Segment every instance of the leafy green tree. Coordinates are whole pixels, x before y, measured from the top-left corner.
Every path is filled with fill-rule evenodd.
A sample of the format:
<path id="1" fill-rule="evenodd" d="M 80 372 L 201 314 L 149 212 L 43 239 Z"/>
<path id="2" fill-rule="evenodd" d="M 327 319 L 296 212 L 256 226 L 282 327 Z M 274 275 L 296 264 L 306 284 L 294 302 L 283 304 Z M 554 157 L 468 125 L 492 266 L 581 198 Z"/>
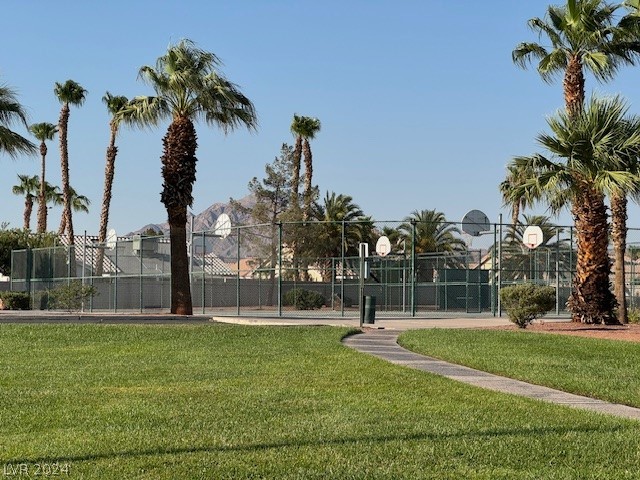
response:
<path id="1" fill-rule="evenodd" d="M 25 138 L 10 129 L 15 122 L 27 127 L 27 115 L 25 110 L 22 105 L 18 102 L 16 93 L 13 89 L 6 85 L 0 85 L 0 153 L 5 153 L 14 159 L 21 154 L 31 154 L 35 153 L 36 149 L 35 145 Z"/>
<path id="2" fill-rule="evenodd" d="M 59 232 L 60 236 L 67 231 L 70 245 L 74 245 L 74 234 L 72 216 L 72 203 L 69 176 L 68 135 L 68 124 L 71 106 L 81 106 L 86 99 L 87 91 L 79 84 L 71 79 L 63 83 L 55 82 L 54 92 L 57 98 L 62 105 L 59 120 L 58 127 L 60 146 L 61 176 L 62 180 L 63 210 Z"/>
<path id="3" fill-rule="evenodd" d="M 107 92 L 102 99 L 106 106 L 111 118 L 109 123 L 110 129 L 110 138 L 106 153 L 105 176 L 103 195 L 99 228 L 98 233 L 98 244 L 104 244 L 106 240 L 109 217 L 109 212 L 112 195 L 112 191 L 115 172 L 115 165 L 118 149 L 115 143 L 121 119 L 118 115 L 119 111 L 124 111 L 128 104 L 128 99 L 124 96 L 117 96 Z M 102 276 L 104 256 L 104 250 L 99 249 L 96 263 L 96 276 Z"/>
<path id="4" fill-rule="evenodd" d="M 254 197 L 255 203 L 250 207 L 243 206 L 239 201 L 231 199 L 230 203 L 233 209 L 245 214 L 249 214 L 255 224 L 269 225 L 266 227 L 251 227 L 245 236 L 251 238 L 251 247 L 261 259 L 256 267 L 268 269 L 270 284 L 266 304 L 271 305 L 274 298 L 276 271 L 278 264 L 278 242 L 279 238 L 278 223 L 283 221 L 285 214 L 288 210 L 291 197 L 291 176 L 293 152 L 293 148 L 286 144 L 282 144 L 280 155 L 270 164 L 265 165 L 265 176 L 261 181 L 255 177 L 250 181 L 248 186 L 250 194 Z M 263 228 L 269 228 L 269 235 L 262 235 L 260 231 Z"/>
<path id="5" fill-rule="evenodd" d="M 0 274 L 11 276 L 11 254 L 13 250 L 21 250 L 29 248 L 41 248 L 55 246 L 57 239 L 57 234 L 53 233 L 32 234 L 29 230 L 0 228 Z"/>
<path id="6" fill-rule="evenodd" d="M 539 135 L 537 142 L 551 154 L 550 158 L 540 154 L 524 157 L 518 157 L 513 160 L 519 167 L 532 169 L 538 174 L 512 192 L 515 197 L 524 193 L 547 200 L 555 212 L 570 204 L 575 226 L 577 245 L 576 272 L 569 304 L 574 321 L 588 323 L 619 323 L 614 316 L 615 299 L 610 290 L 610 262 L 608 252 L 608 236 L 607 211 L 603 196 L 619 190 L 631 191 L 640 179 L 635 173 L 624 170 L 617 152 L 635 148 L 640 145 L 640 131 L 629 137 L 625 116 L 628 109 L 623 101 L 618 97 L 610 99 L 592 99 L 584 110 L 575 115 L 562 111 L 547 120 L 552 133 Z"/>
<path id="7" fill-rule="evenodd" d="M 39 147 L 41 158 L 40 186 L 38 203 L 39 205 L 37 217 L 37 233 L 44 233 L 46 230 L 47 221 L 46 176 L 46 157 L 48 150 L 46 142 L 53 139 L 58 130 L 56 125 L 45 122 L 33 124 L 28 129 L 34 137 L 41 142 Z"/>
<path id="8" fill-rule="evenodd" d="M 23 216 L 24 222 L 23 228 L 26 230 L 30 230 L 30 220 L 36 195 L 39 190 L 40 183 L 37 176 L 22 175 L 18 175 L 20 182 L 12 187 L 13 194 L 17 195 L 24 196 L 25 200 L 25 204 Z"/>
<path id="9" fill-rule="evenodd" d="M 187 209 L 193 202 L 192 191 L 196 176 L 196 159 L 197 139 L 194 121 L 203 120 L 209 125 L 218 125 L 225 133 L 239 126 L 255 129 L 257 125 L 256 113 L 252 102 L 240 92 L 239 88 L 224 77 L 219 70 L 221 62 L 214 54 L 197 48 L 193 42 L 185 39 L 174 45 L 170 45 L 166 54 L 158 58 L 155 66 L 143 66 L 138 75 L 155 90 L 156 96 L 135 97 L 118 115 L 127 122 L 143 126 L 157 125 L 161 120 L 170 119 L 171 123 L 163 140 L 162 170 L 163 184 L 161 200 L 167 210 L 171 245 L 171 313 L 187 315 L 192 315 L 192 303 L 189 278 L 189 267 L 186 244 Z"/>

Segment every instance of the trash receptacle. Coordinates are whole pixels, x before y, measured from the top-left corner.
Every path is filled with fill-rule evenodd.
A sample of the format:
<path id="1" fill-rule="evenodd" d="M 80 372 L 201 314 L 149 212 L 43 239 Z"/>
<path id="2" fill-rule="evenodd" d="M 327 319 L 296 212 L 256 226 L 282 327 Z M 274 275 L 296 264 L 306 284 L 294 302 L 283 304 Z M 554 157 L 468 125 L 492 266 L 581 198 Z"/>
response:
<path id="1" fill-rule="evenodd" d="M 364 323 L 373 324 L 375 320 L 376 300 L 376 296 L 364 296 Z"/>

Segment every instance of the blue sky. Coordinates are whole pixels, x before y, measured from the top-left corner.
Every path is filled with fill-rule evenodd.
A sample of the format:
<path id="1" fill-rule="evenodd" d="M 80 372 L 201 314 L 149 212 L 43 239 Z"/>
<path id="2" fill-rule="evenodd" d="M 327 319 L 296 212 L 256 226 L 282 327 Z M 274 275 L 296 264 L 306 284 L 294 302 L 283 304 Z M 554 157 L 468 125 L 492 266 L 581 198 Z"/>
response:
<path id="1" fill-rule="evenodd" d="M 414 210 L 435 209 L 444 212 L 448 220 L 459 221 L 468 210 L 481 209 L 495 222 L 501 212 L 508 218 L 497 189 L 511 156 L 536 152 L 535 136 L 546 128 L 545 118 L 562 106 L 561 79 L 552 85 L 544 84 L 534 70 L 521 70 L 512 64 L 511 51 L 519 41 L 536 39 L 525 23 L 531 17 L 544 15 L 548 1 L 361 0 L 315 2 L 298 0 L 190 1 L 159 0 L 31 2 L 11 0 L 4 5 L 5 19 L 0 34 L 4 47 L 0 67 L 0 82 L 15 87 L 33 122 L 57 123 L 60 106 L 53 93 L 54 82 L 74 79 L 89 91 L 84 107 L 72 109 L 69 128 L 71 185 L 92 200 L 91 213 L 74 215 L 75 233 L 97 233 L 102 192 L 109 117 L 101 99 L 105 92 L 132 97 L 153 91 L 136 78 L 139 67 L 153 64 L 169 45 L 187 37 L 222 58 L 224 74 L 256 104 L 260 126 L 256 133 L 238 130 L 225 136 L 219 130 L 198 124 L 199 158 L 193 210 L 197 214 L 213 203 L 244 196 L 251 177 L 263 177 L 265 164 L 272 162 L 283 142 L 294 143 L 289 128 L 293 113 L 320 118 L 323 128 L 312 143 L 315 181 L 323 197 L 327 190 L 351 195 L 364 212 L 378 220 L 401 220 Z M 167 218 L 161 199 L 160 156 L 166 125 L 153 130 L 121 130 L 110 225 L 121 234 Z M 24 201 L 10 192 L 19 173 L 38 174 L 39 157 L 12 159 L 1 157 L 0 220 L 20 228 Z M 588 77 L 587 93 L 621 93 L 630 103 L 632 113 L 640 113 L 640 67 L 626 68 L 610 84 L 600 85 Z M 58 140 L 49 143 L 48 181 L 60 185 Z M 631 207 L 629 226 L 640 226 L 640 209 Z M 60 208 L 51 212 L 49 228 L 58 228 Z M 557 223 L 570 223 L 569 214 L 563 214 Z M 544 213 L 543 206 L 530 213 Z"/>

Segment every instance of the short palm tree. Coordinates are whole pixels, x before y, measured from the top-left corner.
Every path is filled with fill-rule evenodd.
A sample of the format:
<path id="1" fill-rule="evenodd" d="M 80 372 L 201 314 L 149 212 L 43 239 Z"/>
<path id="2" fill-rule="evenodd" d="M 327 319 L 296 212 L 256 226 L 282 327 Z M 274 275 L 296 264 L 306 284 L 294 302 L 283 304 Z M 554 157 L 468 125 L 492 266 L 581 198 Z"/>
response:
<path id="1" fill-rule="evenodd" d="M 106 92 L 102 99 L 106 106 L 111 118 L 109 125 L 110 127 L 110 138 L 106 153 L 105 173 L 105 177 L 99 229 L 98 232 L 98 243 L 103 244 L 106 240 L 109 217 L 109 212 L 112 195 L 113 182 L 115 173 L 115 165 L 118 148 L 115 144 L 118 131 L 121 119 L 118 115 L 119 112 L 124 110 L 128 103 L 127 97 L 123 96 L 116 96 Z M 96 264 L 96 276 L 102 275 L 102 271 L 104 255 L 104 250 L 100 249 L 98 253 Z"/>
<path id="2" fill-rule="evenodd" d="M 318 224 L 313 224 L 314 238 L 309 243 L 312 255 L 324 261 L 323 276 L 324 281 L 330 281 L 334 272 L 330 269 L 332 260 L 344 256 L 358 256 L 358 243 L 370 243 L 373 236 L 373 223 L 370 217 L 366 216 L 358 205 L 354 203 L 352 197 L 348 195 L 331 193 L 327 192 L 325 196 L 323 205 L 319 206 L 317 216 Z M 342 230 L 344 226 L 344 235 Z"/>
<path id="3" fill-rule="evenodd" d="M 622 17 L 616 22 L 617 11 L 624 8 L 624 4 L 610 4 L 603 0 L 567 0 L 566 5 L 561 6 L 549 5 L 545 18 L 531 18 L 527 25 L 542 38 L 544 38 L 551 44 L 547 46 L 539 43 L 527 42 L 520 43 L 512 53 L 513 62 L 524 68 L 531 62 L 538 60 L 538 72 L 545 82 L 551 82 L 559 73 L 564 75 L 563 83 L 565 103 L 568 113 L 575 114 L 581 109 L 585 100 L 585 81 L 584 70 L 591 72 L 598 81 L 605 82 L 611 80 L 621 65 L 627 64 L 634 65 L 640 56 L 640 17 L 632 12 Z"/>
<path id="4" fill-rule="evenodd" d="M 447 221 L 444 214 L 435 210 L 422 210 L 413 212 L 410 216 L 406 217 L 403 222 L 398 228 L 402 239 L 404 239 L 407 245 L 411 245 L 413 230 L 413 223 L 415 223 L 415 251 L 417 254 L 424 253 L 452 253 L 466 251 L 466 244 L 459 236 L 461 233 L 458 227 L 454 224 Z"/>
<path id="5" fill-rule="evenodd" d="M 518 168 L 513 164 L 507 165 L 507 174 L 505 179 L 499 186 L 499 190 L 502 195 L 505 206 L 510 206 L 511 210 L 511 227 L 510 232 L 514 231 L 518 224 L 521 211 L 533 204 L 535 199 L 529 198 L 525 196 L 518 198 L 512 198 L 511 193 L 514 189 L 528 180 L 534 175 L 534 172 L 522 168 Z"/>
<path id="6" fill-rule="evenodd" d="M 610 261 L 608 253 L 608 236 L 607 211 L 603 195 L 622 190 L 631 191 L 640 179 L 634 172 L 625 171 L 617 152 L 640 147 L 640 131 L 629 137 L 625 117 L 627 108 L 622 100 L 618 98 L 600 100 L 593 98 L 585 108 L 576 115 L 564 111 L 547 120 L 552 133 L 538 135 L 538 143 L 551 153 L 551 159 L 539 154 L 528 157 L 518 157 L 513 160 L 519 168 L 531 168 L 539 174 L 513 191 L 514 197 L 523 193 L 547 199 L 555 212 L 570 203 L 575 225 L 577 245 L 576 271 L 572 293 L 568 302 L 574 321 L 586 323 L 618 323 L 614 315 L 615 299 L 610 289 Z"/>
<path id="7" fill-rule="evenodd" d="M 69 191 L 70 203 L 71 207 L 74 212 L 78 212 L 89 213 L 89 207 L 91 203 L 90 199 L 83 195 L 78 194 L 73 187 L 69 187 Z M 58 200 L 55 201 L 55 204 L 60 204 L 64 205 L 64 194 L 58 191 Z M 64 224 L 61 226 L 66 227 Z"/>
<path id="8" fill-rule="evenodd" d="M 18 123 L 27 126 L 27 115 L 25 110 L 17 100 L 17 95 L 13 89 L 5 85 L 0 85 L 0 152 L 5 153 L 14 158 L 21 154 L 31 154 L 35 153 L 36 149 L 35 145 L 25 138 L 10 129 L 14 123 Z"/>
<path id="9" fill-rule="evenodd" d="M 45 233 L 47 222 L 46 191 L 46 156 L 48 152 L 46 141 L 52 140 L 57 132 L 57 125 L 45 122 L 30 125 L 29 129 L 33 136 L 40 141 L 41 168 L 40 177 L 40 188 L 38 204 L 37 225 L 37 233 Z"/>
<path id="10" fill-rule="evenodd" d="M 502 280 L 526 280 L 532 278 L 530 273 L 534 270 L 542 271 L 546 281 L 555 278 L 555 271 L 549 271 L 546 262 L 546 256 L 540 257 L 535 256 L 533 251 L 526 247 L 524 243 L 524 231 L 527 226 L 539 226 L 543 235 L 542 243 L 535 250 L 549 253 L 549 258 L 554 259 L 553 263 L 555 264 L 556 254 L 561 253 L 557 259 L 559 270 L 563 272 L 571 272 L 571 267 L 566 254 L 568 250 L 572 248 L 567 239 L 558 240 L 557 236 L 565 231 L 550 221 L 550 217 L 543 215 L 524 215 L 524 222 L 515 226 L 509 226 L 506 236 L 506 243 L 502 247 L 502 254 L 500 267 Z"/>
<path id="11" fill-rule="evenodd" d="M 59 232 L 60 235 L 64 234 L 66 229 L 68 235 L 69 243 L 74 245 L 74 233 L 73 229 L 71 197 L 69 173 L 68 138 L 68 124 L 70 113 L 70 106 L 81 106 L 85 100 L 87 92 L 81 85 L 71 79 L 63 83 L 56 82 L 54 88 L 54 92 L 57 98 L 62 105 L 59 120 L 58 127 L 60 146 L 61 175 L 62 181 L 63 205 L 63 212 Z"/>
<path id="12" fill-rule="evenodd" d="M 143 65 L 138 75 L 155 90 L 157 96 L 135 97 L 126 109 L 118 114 L 126 122 L 144 126 L 157 125 L 160 120 L 172 119 L 163 141 L 164 151 L 161 159 L 162 163 L 163 188 L 161 200 L 167 210 L 171 244 L 171 313 L 192 315 L 192 308 L 186 242 L 187 207 L 193 203 L 192 191 L 196 176 L 196 159 L 197 140 L 194 121 L 201 119 L 209 125 L 217 125 L 226 133 L 241 125 L 254 130 L 257 125 L 256 113 L 252 102 L 242 94 L 237 86 L 229 81 L 219 72 L 220 60 L 212 53 L 199 49 L 189 40 L 182 40 L 178 44 L 170 45 L 166 54 L 158 58 L 155 67 Z"/>
<path id="13" fill-rule="evenodd" d="M 37 176 L 22 175 L 18 175 L 20 182 L 12 188 L 12 192 L 16 195 L 20 195 L 25 197 L 25 205 L 23 217 L 24 221 L 23 229 L 30 230 L 30 220 L 33 208 L 34 200 L 39 190 L 40 183 Z"/>

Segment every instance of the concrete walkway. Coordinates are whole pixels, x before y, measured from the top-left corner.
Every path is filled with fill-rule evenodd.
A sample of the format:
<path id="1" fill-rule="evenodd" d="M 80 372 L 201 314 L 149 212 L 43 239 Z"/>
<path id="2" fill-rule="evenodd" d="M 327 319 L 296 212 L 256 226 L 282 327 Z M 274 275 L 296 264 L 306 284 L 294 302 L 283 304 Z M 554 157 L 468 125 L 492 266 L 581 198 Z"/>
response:
<path id="1" fill-rule="evenodd" d="M 495 375 L 442 361 L 408 351 L 397 344 L 398 331 L 386 330 L 368 330 L 363 333 L 345 337 L 344 344 L 358 351 L 376 356 L 392 363 L 440 375 L 458 381 L 479 387 L 500 392 L 518 395 L 530 398 L 577 408 L 589 410 L 621 417 L 640 420 L 640 409 L 612 403 L 572 394 Z"/>

